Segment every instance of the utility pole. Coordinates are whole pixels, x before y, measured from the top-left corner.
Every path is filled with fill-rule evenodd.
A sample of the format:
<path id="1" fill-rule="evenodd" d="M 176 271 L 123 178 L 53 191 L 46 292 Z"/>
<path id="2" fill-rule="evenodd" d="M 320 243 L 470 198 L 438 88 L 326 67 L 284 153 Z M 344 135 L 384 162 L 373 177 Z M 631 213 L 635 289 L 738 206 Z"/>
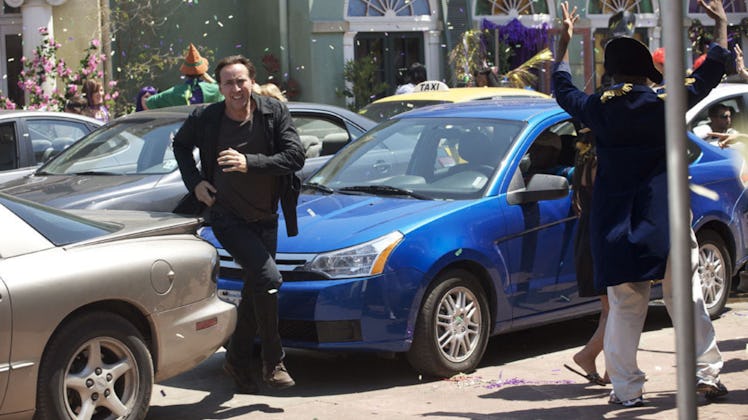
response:
<path id="1" fill-rule="evenodd" d="M 109 0 L 99 0 L 100 10 L 101 34 L 101 52 L 106 58 L 103 63 L 103 74 L 104 72 L 103 82 L 104 86 L 108 86 L 109 82 L 113 80 L 112 67 L 112 54 L 111 45 L 112 41 L 111 32 L 110 9 Z"/>

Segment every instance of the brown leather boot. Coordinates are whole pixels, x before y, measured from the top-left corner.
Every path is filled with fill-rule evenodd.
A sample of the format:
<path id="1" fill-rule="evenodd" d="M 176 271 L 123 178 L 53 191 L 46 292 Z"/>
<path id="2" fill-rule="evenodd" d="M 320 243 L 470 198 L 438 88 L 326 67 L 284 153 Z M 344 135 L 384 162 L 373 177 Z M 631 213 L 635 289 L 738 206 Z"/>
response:
<path id="1" fill-rule="evenodd" d="M 291 387 L 295 385 L 295 383 L 285 367 L 282 360 L 273 366 L 267 364 L 263 364 L 263 381 L 270 387 L 276 389 L 283 389 Z"/>

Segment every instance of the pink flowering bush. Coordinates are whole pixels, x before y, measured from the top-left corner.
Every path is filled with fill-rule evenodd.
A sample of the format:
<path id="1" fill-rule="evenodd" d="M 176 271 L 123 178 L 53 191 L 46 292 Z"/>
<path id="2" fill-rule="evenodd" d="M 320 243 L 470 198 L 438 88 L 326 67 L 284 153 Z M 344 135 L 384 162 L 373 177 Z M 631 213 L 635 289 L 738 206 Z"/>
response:
<path id="1" fill-rule="evenodd" d="M 63 111 L 67 99 L 76 95 L 83 96 L 82 87 L 88 78 L 103 79 L 103 72 L 99 67 L 106 59 L 105 55 L 99 52 L 100 40 L 93 39 L 86 50 L 77 70 L 71 69 L 63 59 L 56 59 L 56 52 L 62 46 L 51 37 L 46 27 L 42 27 L 38 30 L 43 37 L 41 44 L 37 46 L 32 58 L 22 57 L 23 69 L 20 74 L 19 86 L 23 91 L 28 93 L 28 102 L 24 108 L 29 109 L 42 109 L 52 111 Z M 105 105 L 111 107 L 119 94 L 116 81 L 111 81 L 105 89 L 106 93 L 104 99 Z M 13 109 L 19 107 L 5 96 L 0 95 L 0 108 Z M 56 89 L 45 93 L 44 85 L 57 80 Z"/>

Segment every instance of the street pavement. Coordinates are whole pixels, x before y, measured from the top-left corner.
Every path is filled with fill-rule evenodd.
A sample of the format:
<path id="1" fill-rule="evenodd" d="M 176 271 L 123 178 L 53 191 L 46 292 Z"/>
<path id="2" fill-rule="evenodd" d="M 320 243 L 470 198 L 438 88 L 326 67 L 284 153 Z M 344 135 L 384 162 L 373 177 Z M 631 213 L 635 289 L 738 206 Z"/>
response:
<path id="1" fill-rule="evenodd" d="M 191 371 L 154 386 L 148 419 L 320 419 L 525 419 L 529 420 L 594 419 L 678 419 L 676 403 L 677 379 L 674 332 L 664 306 L 651 304 L 639 350 L 639 364 L 648 379 L 645 389 L 646 406 L 626 409 L 607 403 L 610 388 L 593 385 L 562 367 L 565 363 L 573 366 L 572 355 L 582 347 L 597 325 L 595 316 L 493 337 L 479 368 L 474 372 L 441 379 L 426 379 L 415 373 L 403 358 L 385 358 L 371 354 L 331 353 L 288 349 L 286 364 L 297 383 L 295 387 L 281 391 L 263 390 L 260 395 L 234 394 L 233 382 L 222 370 L 224 352 L 220 351 Z M 699 419 L 748 419 L 748 294 L 732 295 L 726 311 L 715 323 L 718 342 L 725 361 L 721 379 L 731 392 L 718 403 L 710 403 L 695 394 Z M 598 360 L 598 368 L 603 370 L 602 355 Z"/>

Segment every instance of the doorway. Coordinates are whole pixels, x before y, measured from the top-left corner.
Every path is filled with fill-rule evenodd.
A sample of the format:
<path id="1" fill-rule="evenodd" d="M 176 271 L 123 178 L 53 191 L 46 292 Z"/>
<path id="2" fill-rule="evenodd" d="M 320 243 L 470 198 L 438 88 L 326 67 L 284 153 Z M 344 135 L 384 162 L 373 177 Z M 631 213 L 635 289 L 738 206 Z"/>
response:
<path id="1" fill-rule="evenodd" d="M 422 32 L 368 32 L 356 34 L 354 41 L 354 58 L 358 59 L 371 54 L 374 58 L 379 67 L 377 71 L 375 83 L 385 82 L 389 87 L 386 91 L 378 92 L 372 100 L 394 94 L 398 85 L 405 83 L 405 75 L 409 66 L 416 62 L 424 63 L 423 36 Z"/>

